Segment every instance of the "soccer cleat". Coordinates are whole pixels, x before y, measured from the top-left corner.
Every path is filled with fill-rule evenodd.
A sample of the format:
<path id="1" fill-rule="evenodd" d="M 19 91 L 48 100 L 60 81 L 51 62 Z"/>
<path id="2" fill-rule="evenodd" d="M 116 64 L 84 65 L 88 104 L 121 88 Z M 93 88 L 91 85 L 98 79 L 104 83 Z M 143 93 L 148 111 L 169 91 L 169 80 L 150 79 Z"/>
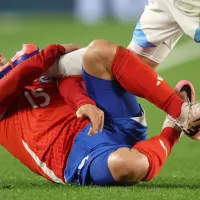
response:
<path id="1" fill-rule="evenodd" d="M 189 103 L 194 103 L 196 101 L 196 97 L 194 88 L 191 82 L 190 82 L 186 80 L 182 80 L 178 82 L 174 89 L 175 93 L 179 95 L 182 99 Z M 169 127 L 174 128 L 176 124 L 174 119 L 171 116 L 167 115 L 166 119 L 163 125 L 163 126 L 162 130 L 163 129 L 167 127 Z"/>
<path id="2" fill-rule="evenodd" d="M 200 105 L 199 103 L 195 103 L 196 99 L 195 91 L 193 86 L 192 83 L 186 80 L 181 80 L 183 81 L 178 82 L 174 90 L 180 97 L 186 101 L 182 106 L 182 111 L 181 115 L 178 119 L 174 119 L 170 116 L 168 115 L 164 123 L 163 128 L 169 127 L 173 128 L 177 125 L 185 134 L 194 139 L 199 140 L 200 140 L 200 125 Z"/>
<path id="3" fill-rule="evenodd" d="M 191 138 L 196 140 L 200 140 L 200 103 L 193 103 L 195 104 L 191 104 L 191 108 L 189 112 L 188 123 L 187 129 L 185 129 L 183 128 L 184 133 Z"/>
<path id="4" fill-rule="evenodd" d="M 18 51 L 16 54 L 7 64 L 0 68 L 0 79 L 2 78 L 10 71 L 14 68 L 18 66 L 19 64 L 33 56 L 39 52 L 39 48 L 34 44 L 24 44 L 22 50 Z"/>
<path id="5" fill-rule="evenodd" d="M 196 99 L 196 96 L 194 88 L 191 82 L 186 80 L 183 80 L 179 81 L 175 87 L 174 92 L 175 90 L 176 95 L 177 93 L 181 98 L 187 102 L 191 103 L 195 103 Z"/>

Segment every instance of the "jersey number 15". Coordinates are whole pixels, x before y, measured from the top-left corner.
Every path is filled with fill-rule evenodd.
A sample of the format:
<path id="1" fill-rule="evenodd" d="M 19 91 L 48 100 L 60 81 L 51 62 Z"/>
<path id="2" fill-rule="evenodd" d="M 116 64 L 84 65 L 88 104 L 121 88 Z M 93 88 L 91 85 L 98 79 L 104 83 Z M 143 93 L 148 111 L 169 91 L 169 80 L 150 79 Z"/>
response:
<path id="1" fill-rule="evenodd" d="M 41 88 L 39 88 L 35 90 L 31 90 L 30 92 L 25 91 L 24 94 L 26 98 L 32 106 L 33 108 L 44 107 L 49 105 L 50 101 L 50 97 L 47 93 L 43 92 L 43 89 Z M 32 96 L 35 98 L 42 97 L 44 98 L 44 102 L 38 105 L 37 106 L 32 97 Z M 31 96 L 30 94 L 31 92 Z"/>

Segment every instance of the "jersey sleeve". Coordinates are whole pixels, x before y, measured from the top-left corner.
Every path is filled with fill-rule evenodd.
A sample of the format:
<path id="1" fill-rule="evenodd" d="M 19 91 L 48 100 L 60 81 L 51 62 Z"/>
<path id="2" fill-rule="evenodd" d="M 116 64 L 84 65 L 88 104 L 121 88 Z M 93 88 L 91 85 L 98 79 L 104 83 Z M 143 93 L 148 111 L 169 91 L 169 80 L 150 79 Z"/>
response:
<path id="1" fill-rule="evenodd" d="M 62 46 L 58 44 L 53 44 L 49 45 L 45 48 L 41 50 L 39 54 L 40 58 L 41 64 L 46 71 L 50 66 L 52 66 L 53 65 L 56 59 L 60 56 L 64 55 L 65 53 L 65 48 Z"/>
<path id="2" fill-rule="evenodd" d="M 77 109 L 86 104 L 90 104 L 95 105 L 97 104 L 90 98 L 89 98 L 85 88 L 84 82 L 81 76 L 70 76 L 72 77 L 68 77 L 58 80 L 57 82 L 58 88 L 61 95 L 69 106 L 73 109 L 77 110 Z"/>
<path id="3" fill-rule="evenodd" d="M 33 81 L 43 74 L 43 72 L 47 70 L 55 61 L 58 57 L 64 54 L 65 54 L 65 49 L 62 45 L 52 44 L 54 45 L 49 45 L 43 49 L 37 54 L 25 60 L 16 66 L 16 67 L 0 80 L 0 89 L 1 93 L 0 98 L 0 114 L 6 111 L 9 107 L 12 102 L 14 102 L 18 95 L 20 90 L 21 89 L 28 85 L 32 84 Z"/>

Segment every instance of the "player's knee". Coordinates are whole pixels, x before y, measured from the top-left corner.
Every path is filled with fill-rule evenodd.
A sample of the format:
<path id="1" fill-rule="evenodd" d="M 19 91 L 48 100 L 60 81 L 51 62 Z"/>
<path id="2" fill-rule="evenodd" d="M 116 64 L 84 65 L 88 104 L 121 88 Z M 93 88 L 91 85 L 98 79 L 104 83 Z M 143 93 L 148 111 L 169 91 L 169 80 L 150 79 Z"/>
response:
<path id="1" fill-rule="evenodd" d="M 117 46 L 111 42 L 104 40 L 93 40 L 88 46 L 82 56 L 82 60 L 84 68 L 87 70 L 91 70 L 90 68 L 94 69 L 94 65 L 97 65 L 103 67 L 107 69 L 112 62 L 113 59 L 115 55 Z"/>
<path id="2" fill-rule="evenodd" d="M 122 148 L 111 154 L 108 160 L 108 163 L 110 171 L 112 175 L 115 180 L 116 181 L 120 183 L 129 184 L 137 183 L 143 180 L 147 174 L 148 172 L 149 167 L 149 163 L 147 157 L 143 154 L 135 150 L 131 150 L 127 148 Z"/>
<path id="3" fill-rule="evenodd" d="M 117 46 L 117 45 L 109 41 L 101 39 L 97 40 L 95 40 L 90 43 L 87 48 L 89 50 L 93 52 L 93 55 L 95 55 L 101 58 L 107 58 L 108 62 L 113 58 L 116 52 Z"/>

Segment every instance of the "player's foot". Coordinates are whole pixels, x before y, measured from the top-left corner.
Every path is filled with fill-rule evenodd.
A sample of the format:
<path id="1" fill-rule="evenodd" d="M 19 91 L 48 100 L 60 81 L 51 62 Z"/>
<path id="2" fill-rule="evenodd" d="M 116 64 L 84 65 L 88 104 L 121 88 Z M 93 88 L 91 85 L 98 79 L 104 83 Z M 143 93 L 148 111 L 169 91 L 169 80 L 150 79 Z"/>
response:
<path id="1" fill-rule="evenodd" d="M 24 44 L 22 50 L 18 51 L 16 54 L 7 64 L 0 68 L 0 79 L 4 77 L 7 73 L 24 61 L 33 56 L 39 52 L 39 48 L 34 44 Z"/>
<path id="2" fill-rule="evenodd" d="M 184 101 L 190 103 L 194 103 L 196 101 L 196 97 L 194 88 L 191 82 L 190 82 L 186 80 L 182 80 L 180 81 L 176 84 L 176 85 L 174 89 L 175 93 L 179 95 Z M 168 114 L 167 116 L 163 126 L 163 129 L 167 127 L 169 127 L 174 128 L 176 123 L 175 122 Z"/>
<path id="3" fill-rule="evenodd" d="M 174 128 L 178 129 L 176 130 L 184 131 L 186 135 L 187 135 L 192 138 L 198 140 L 200 140 L 200 134 L 199 130 L 200 120 L 200 105 L 199 103 L 195 103 L 196 99 L 195 91 L 193 86 L 192 83 L 186 80 L 181 80 L 183 81 L 178 82 L 174 90 L 185 102 L 187 102 L 182 105 L 182 110 L 181 119 L 174 120 L 171 116 L 167 116 L 167 117 L 164 123 L 163 128 L 169 127 Z"/>

